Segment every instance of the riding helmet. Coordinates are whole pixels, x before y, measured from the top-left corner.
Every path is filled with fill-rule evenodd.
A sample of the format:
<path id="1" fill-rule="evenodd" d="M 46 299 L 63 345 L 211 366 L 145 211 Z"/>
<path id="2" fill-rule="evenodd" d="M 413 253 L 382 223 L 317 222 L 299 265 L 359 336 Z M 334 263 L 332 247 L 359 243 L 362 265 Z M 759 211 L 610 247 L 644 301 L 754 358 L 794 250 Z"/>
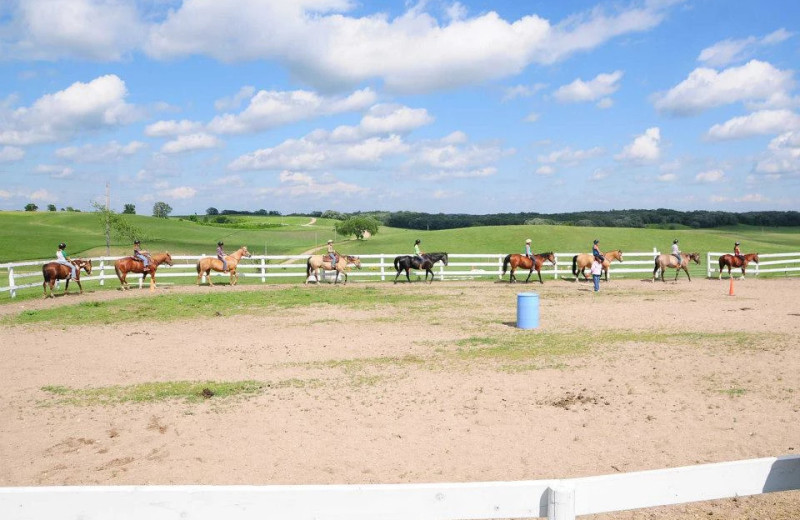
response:
<path id="1" fill-rule="evenodd" d="M 598 244 L 599 242 L 598 238 L 597 240 L 596 238 L 593 242 L 594 244 Z"/>
<path id="2" fill-rule="evenodd" d="M 526 239 L 525 243 L 528 244 L 526 243 L 531 243 L 531 239 Z"/>
<path id="3" fill-rule="evenodd" d="M 738 246 L 740 245 L 740 242 L 736 241 L 738 242 L 735 242 L 735 245 Z"/>
<path id="4" fill-rule="evenodd" d="M 333 240 L 329 239 L 327 242 L 328 244 L 332 244 L 333 242 Z"/>
<path id="5" fill-rule="evenodd" d="M 421 240 L 420 239 L 416 239 L 415 242 L 415 244 L 420 244 L 421 242 Z"/>
<path id="6" fill-rule="evenodd" d="M 140 242 L 138 239 L 134 241 L 134 244 L 140 244 Z"/>
<path id="7" fill-rule="evenodd" d="M 678 243 L 678 239 L 674 239 L 673 243 L 676 244 Z"/>
<path id="8" fill-rule="evenodd" d="M 64 249 L 66 248 L 66 244 L 62 242 L 63 243 L 60 243 L 58 247 L 60 248 L 58 249 Z"/>
<path id="9" fill-rule="evenodd" d="M 222 241 L 219 241 L 218 244 L 218 246 L 222 246 L 224 245 Z"/>

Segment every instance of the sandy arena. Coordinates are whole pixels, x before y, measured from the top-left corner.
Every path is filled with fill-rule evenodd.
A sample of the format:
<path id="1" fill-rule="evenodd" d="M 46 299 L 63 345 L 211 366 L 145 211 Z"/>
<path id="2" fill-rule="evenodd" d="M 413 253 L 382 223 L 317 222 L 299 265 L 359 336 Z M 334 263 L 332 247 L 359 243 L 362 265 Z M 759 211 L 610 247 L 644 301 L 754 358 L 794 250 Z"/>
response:
<path id="1" fill-rule="evenodd" d="M 0 407 L 0 486 L 160 484 L 316 484 L 450 482 L 567 478 L 800 453 L 800 279 L 749 279 L 735 283 L 736 296 L 728 296 L 728 280 L 681 279 L 676 283 L 612 280 L 594 295 L 590 284 L 548 280 L 544 285 L 479 282 L 448 282 L 307 287 L 309 291 L 356 291 L 372 285 L 378 294 L 417 294 L 412 303 L 356 309 L 333 306 L 273 308 L 253 314 L 210 316 L 190 321 L 87 326 L 0 326 L 2 401 Z M 91 388 L 182 380 L 261 381 L 266 386 L 256 395 L 189 402 L 182 400 L 106 405 L 61 404 L 45 387 Z M 795 519 L 800 517 L 800 490 L 754 497 L 585 517 L 599 519 Z M 0 305 L 0 317 L 26 310 L 112 298 L 149 298 L 147 290 L 127 294 L 111 291 Z M 537 335 L 552 335 L 588 345 L 578 353 L 516 354 L 501 351 L 505 342 L 532 343 Z M 536 291 L 540 296 L 540 328 L 534 332 L 515 329 L 517 292 Z M 266 299 L 281 286 L 159 288 L 159 293 L 261 291 Z"/>

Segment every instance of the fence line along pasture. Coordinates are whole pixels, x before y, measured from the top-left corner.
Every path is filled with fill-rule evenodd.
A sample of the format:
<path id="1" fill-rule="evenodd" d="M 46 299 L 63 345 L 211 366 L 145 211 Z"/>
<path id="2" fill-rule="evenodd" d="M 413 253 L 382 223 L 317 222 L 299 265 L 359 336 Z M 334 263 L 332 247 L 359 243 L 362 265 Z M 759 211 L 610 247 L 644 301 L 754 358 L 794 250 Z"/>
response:
<path id="1" fill-rule="evenodd" d="M 466 520 L 512 518 L 547 518 L 551 520 L 573 520 L 578 516 L 794 490 L 800 489 L 800 456 L 794 455 L 570 479 L 506 482 L 416 484 L 243 486 L 73 486 L 0 488 L 0 518 L 7 520 L 29 520 L 45 518 L 99 520 L 113 517 L 118 520 L 171 520 L 177 518 L 196 520 L 246 520 L 268 518 L 275 520 L 336 520 L 344 518 L 355 520 Z"/>
<path id="2" fill-rule="evenodd" d="M 437 263 L 433 270 L 439 280 L 452 280 L 502 276 L 502 270 L 505 253 L 449 253 L 449 266 Z M 263 284 L 269 279 L 292 278 L 305 279 L 307 255 L 254 255 L 249 258 L 243 258 L 238 267 L 240 278 L 260 279 Z M 42 286 L 41 266 L 54 260 L 33 261 L 0 264 L 0 270 L 8 270 L 8 285 L 0 285 L 0 293 L 9 291 L 11 298 L 15 297 L 17 290 Z M 362 270 L 349 270 L 349 276 L 356 278 L 391 280 L 397 275 L 392 263 L 397 254 L 381 253 L 360 255 Z M 624 263 L 612 262 L 609 271 L 609 278 L 653 273 L 653 258 L 660 252 L 655 249 L 645 252 L 624 252 Z M 800 272 L 800 253 L 760 254 L 761 264 L 750 264 L 754 274 L 765 273 L 786 273 Z M 157 281 L 173 278 L 197 277 L 196 262 L 210 255 L 173 255 L 173 267 L 162 263 L 157 272 Z M 105 285 L 106 281 L 117 283 L 113 262 L 122 257 L 103 256 L 92 258 L 93 272 L 91 276 L 82 276 L 80 281 L 99 281 L 100 285 Z M 556 266 L 546 262 L 541 269 L 542 277 L 574 279 L 571 271 L 574 252 L 555 252 Z M 711 277 L 722 253 L 707 253 L 707 276 Z M 141 284 L 142 277 L 130 272 L 127 281 Z M 227 278 L 227 274 L 212 272 L 212 276 Z M 527 276 L 527 270 L 519 269 L 517 273 Z M 424 275 L 424 271 L 414 271 L 419 276 Z M 703 268 L 691 265 L 690 270 Z"/>
<path id="3" fill-rule="evenodd" d="M 788 276 L 791 273 L 795 273 L 800 272 L 800 252 L 794 252 L 792 253 L 779 253 L 759 254 L 759 263 L 750 262 L 747 267 L 748 271 L 757 276 L 761 273 L 782 273 Z M 719 274 L 719 258 L 724 255 L 731 253 L 707 252 L 707 277 L 712 277 L 715 273 Z M 732 272 L 741 271 L 740 268 L 732 268 Z M 727 273 L 727 268 L 722 269 Z"/>

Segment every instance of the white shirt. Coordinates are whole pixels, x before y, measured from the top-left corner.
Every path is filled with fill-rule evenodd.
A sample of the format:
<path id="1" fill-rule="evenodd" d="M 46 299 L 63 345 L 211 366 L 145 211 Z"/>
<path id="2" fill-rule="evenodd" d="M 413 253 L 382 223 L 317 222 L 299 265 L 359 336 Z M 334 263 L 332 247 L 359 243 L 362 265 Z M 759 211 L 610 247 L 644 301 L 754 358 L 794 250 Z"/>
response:
<path id="1" fill-rule="evenodd" d="M 680 253 L 679 249 L 678 244 L 672 244 L 672 253 L 673 255 L 677 255 Z"/>
<path id="2" fill-rule="evenodd" d="M 67 261 L 64 255 L 63 250 L 59 249 L 56 254 L 58 260 L 61 261 Z"/>
<path id="3" fill-rule="evenodd" d="M 601 275 L 603 267 L 602 263 L 597 261 L 593 261 L 591 267 L 591 274 L 594 275 Z"/>

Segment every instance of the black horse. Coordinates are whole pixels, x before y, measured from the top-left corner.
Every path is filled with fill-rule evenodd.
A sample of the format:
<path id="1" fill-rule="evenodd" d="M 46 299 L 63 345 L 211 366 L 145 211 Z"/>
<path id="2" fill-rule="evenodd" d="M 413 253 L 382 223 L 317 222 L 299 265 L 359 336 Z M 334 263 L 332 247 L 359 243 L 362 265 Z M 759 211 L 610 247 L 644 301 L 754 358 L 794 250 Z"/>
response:
<path id="1" fill-rule="evenodd" d="M 428 274 L 430 274 L 430 284 L 434 278 L 434 274 L 432 270 L 434 264 L 441 260 L 446 267 L 448 264 L 448 254 L 444 252 L 437 253 L 425 253 L 421 255 L 422 260 L 412 255 L 405 255 L 397 256 L 394 260 L 394 266 L 397 272 L 394 283 L 397 283 L 397 280 L 402 271 L 405 271 L 407 279 L 410 283 L 409 273 L 411 269 L 426 269 L 425 280 L 428 281 Z"/>

